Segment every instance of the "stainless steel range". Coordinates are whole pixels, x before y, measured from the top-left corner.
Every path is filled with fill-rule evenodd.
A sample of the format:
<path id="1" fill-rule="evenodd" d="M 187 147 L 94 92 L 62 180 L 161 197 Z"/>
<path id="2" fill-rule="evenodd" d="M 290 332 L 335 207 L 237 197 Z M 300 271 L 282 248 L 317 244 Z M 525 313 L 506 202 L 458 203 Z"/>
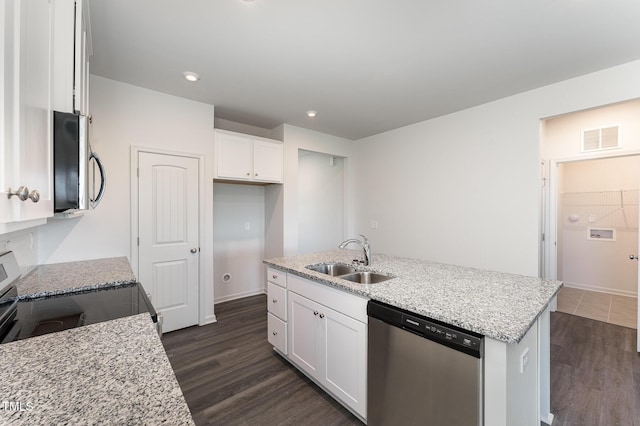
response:
<path id="1" fill-rule="evenodd" d="M 97 289 L 36 298 L 19 297 L 16 285 L 20 277 L 20 270 L 12 251 L 0 254 L 0 304 L 0 344 L 37 336 L 142 313 L 149 313 L 153 321 L 157 324 L 157 314 L 140 283 L 132 283 Z"/>

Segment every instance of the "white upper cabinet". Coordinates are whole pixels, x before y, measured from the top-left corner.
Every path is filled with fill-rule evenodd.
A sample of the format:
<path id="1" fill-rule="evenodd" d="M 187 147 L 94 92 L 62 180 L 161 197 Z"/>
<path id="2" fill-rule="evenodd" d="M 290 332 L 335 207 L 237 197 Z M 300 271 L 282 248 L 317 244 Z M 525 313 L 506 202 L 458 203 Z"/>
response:
<path id="1" fill-rule="evenodd" d="M 55 8 L 55 21 L 53 43 L 53 110 L 84 115 L 89 115 L 89 59 L 92 54 L 91 34 L 90 32 L 88 2 L 84 0 L 49 0 L 54 2 Z"/>
<path id="2" fill-rule="evenodd" d="M 253 140 L 253 179 L 257 181 L 274 182 L 282 183 L 283 179 L 283 148 L 281 143 L 268 142 L 263 140 Z"/>
<path id="3" fill-rule="evenodd" d="M 0 33 L 1 66 L 0 73 L 0 233 L 5 233 L 45 223 L 47 217 L 53 216 L 52 149 L 52 118 L 51 105 L 52 83 L 51 44 L 54 22 L 54 3 L 50 1 L 33 1 L 3 0 L 0 4 L 0 20 L 3 24 Z"/>
<path id="4" fill-rule="evenodd" d="M 214 174 L 215 179 L 235 181 L 245 181 L 257 183 L 283 183 L 283 147 L 281 142 L 274 140 L 220 130 L 216 130 L 215 137 L 215 151 Z"/>

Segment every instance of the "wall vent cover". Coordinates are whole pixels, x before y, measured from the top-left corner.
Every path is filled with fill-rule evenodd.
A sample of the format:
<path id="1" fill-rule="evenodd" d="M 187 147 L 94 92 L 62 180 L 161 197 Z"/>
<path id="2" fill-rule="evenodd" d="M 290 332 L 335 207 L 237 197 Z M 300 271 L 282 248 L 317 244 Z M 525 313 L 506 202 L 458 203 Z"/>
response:
<path id="1" fill-rule="evenodd" d="M 582 132 L 582 152 L 588 152 L 619 148 L 621 145 L 620 130 L 619 124 L 614 126 L 609 126 L 600 128 L 584 130 Z"/>

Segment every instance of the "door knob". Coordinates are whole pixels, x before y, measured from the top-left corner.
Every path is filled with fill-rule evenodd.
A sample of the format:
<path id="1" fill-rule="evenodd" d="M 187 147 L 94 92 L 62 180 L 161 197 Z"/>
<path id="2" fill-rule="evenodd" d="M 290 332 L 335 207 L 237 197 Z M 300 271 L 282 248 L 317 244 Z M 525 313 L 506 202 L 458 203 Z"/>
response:
<path id="1" fill-rule="evenodd" d="M 190 252 L 195 254 L 196 252 L 197 254 L 198 249 L 196 248 L 192 248 L 190 251 Z"/>
<path id="2" fill-rule="evenodd" d="M 636 255 L 630 254 L 629 257 L 630 260 L 639 260 L 639 257 Z"/>

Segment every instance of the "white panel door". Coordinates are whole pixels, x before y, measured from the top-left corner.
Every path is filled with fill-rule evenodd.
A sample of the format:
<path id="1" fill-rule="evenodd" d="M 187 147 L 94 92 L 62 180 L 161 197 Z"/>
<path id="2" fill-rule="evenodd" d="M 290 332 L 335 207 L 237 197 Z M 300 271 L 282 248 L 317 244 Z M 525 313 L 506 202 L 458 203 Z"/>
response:
<path id="1" fill-rule="evenodd" d="M 140 281 L 149 295 L 156 310 L 163 315 L 163 331 L 167 332 L 197 324 L 199 315 L 198 304 L 199 220 L 198 159 L 186 157 L 144 152 L 140 152 L 138 159 L 139 178 L 138 183 L 139 269 Z"/>
<path id="2" fill-rule="evenodd" d="M 640 232 L 638 232 L 638 247 L 635 256 L 635 260 L 638 262 L 637 269 L 638 267 L 637 282 L 638 280 L 637 287 L 637 343 L 636 341 L 637 347 L 637 352 L 640 352 L 640 262 L 637 257 L 640 256 Z M 640 225 L 640 207 L 638 210 L 638 222 Z"/>

